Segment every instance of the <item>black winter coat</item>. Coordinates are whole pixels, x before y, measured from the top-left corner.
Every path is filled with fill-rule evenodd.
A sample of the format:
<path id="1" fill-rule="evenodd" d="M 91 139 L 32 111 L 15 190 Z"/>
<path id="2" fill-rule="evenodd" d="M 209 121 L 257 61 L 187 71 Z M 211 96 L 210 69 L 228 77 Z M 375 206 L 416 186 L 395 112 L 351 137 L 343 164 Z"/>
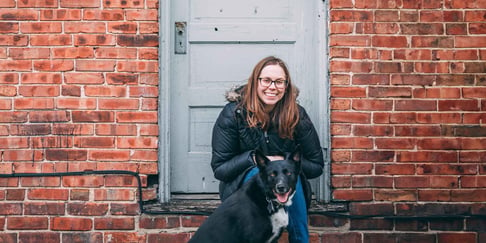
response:
<path id="1" fill-rule="evenodd" d="M 212 142 L 212 156 L 211 165 L 215 178 L 220 180 L 220 199 L 224 200 L 241 186 L 243 180 L 246 173 L 255 166 L 252 157 L 252 153 L 258 148 L 268 155 L 277 155 L 294 151 L 298 144 L 300 149 L 302 171 L 301 176 L 307 203 L 309 205 L 311 192 L 310 185 L 307 180 L 318 177 L 322 174 L 324 161 L 322 150 L 317 133 L 311 121 L 304 108 L 299 106 L 300 121 L 296 127 L 293 140 L 279 138 L 277 129 L 270 127 L 266 133 L 260 128 L 250 128 L 246 120 L 246 110 L 238 106 L 237 101 L 232 101 L 225 106 L 219 115 L 213 129 Z"/>

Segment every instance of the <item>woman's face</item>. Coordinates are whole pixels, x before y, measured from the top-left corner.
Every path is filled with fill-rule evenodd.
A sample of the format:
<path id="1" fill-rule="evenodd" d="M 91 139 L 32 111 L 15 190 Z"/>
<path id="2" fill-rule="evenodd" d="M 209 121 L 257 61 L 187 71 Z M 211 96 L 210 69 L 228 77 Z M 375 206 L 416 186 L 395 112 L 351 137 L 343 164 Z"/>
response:
<path id="1" fill-rule="evenodd" d="M 267 111 L 272 110 L 277 102 L 282 99 L 285 93 L 287 86 L 281 87 L 277 87 L 276 82 L 271 82 L 269 86 L 266 86 L 261 83 L 265 83 L 261 79 L 276 81 L 283 81 L 287 78 L 283 69 L 281 66 L 274 64 L 276 65 L 268 65 L 263 68 L 258 78 L 257 94 L 259 98 L 264 104 Z"/>

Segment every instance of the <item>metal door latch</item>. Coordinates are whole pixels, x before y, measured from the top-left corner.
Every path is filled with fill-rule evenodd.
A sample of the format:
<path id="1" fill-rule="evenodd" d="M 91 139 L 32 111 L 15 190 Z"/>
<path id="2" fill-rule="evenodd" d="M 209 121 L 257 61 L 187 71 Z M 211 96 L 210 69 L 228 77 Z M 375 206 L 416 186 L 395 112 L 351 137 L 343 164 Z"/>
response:
<path id="1" fill-rule="evenodd" d="M 175 54 L 186 54 L 187 44 L 187 38 L 186 27 L 187 23 L 185 22 L 175 22 L 175 48 L 174 50 Z"/>

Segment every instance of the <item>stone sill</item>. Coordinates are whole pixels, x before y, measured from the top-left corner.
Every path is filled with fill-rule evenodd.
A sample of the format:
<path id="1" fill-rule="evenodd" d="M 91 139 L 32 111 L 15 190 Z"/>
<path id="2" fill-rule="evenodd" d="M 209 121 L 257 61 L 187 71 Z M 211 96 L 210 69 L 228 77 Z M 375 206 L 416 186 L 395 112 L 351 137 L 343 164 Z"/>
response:
<path id="1" fill-rule="evenodd" d="M 206 194 L 198 195 L 173 195 L 172 199 L 169 203 L 151 202 L 144 202 L 144 212 L 147 214 L 176 214 L 199 215 L 209 215 L 221 204 L 218 196 L 214 194 Z M 344 202 L 332 202 L 326 203 L 313 200 L 308 214 L 321 214 L 327 212 L 348 212 L 348 203 Z"/>

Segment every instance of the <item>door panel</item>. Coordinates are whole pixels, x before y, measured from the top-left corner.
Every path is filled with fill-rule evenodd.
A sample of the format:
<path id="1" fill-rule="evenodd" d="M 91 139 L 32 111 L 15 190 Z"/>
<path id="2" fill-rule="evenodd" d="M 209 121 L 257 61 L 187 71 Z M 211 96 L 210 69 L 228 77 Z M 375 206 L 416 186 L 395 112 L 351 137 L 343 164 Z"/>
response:
<path id="1" fill-rule="evenodd" d="M 219 112 L 226 103 L 224 95 L 227 90 L 236 85 L 244 84 L 255 64 L 265 56 L 276 55 L 287 62 L 293 79 L 303 95 L 304 99 L 299 99 L 311 114 L 314 108 L 308 107 L 316 97 L 312 97 L 313 90 L 311 77 L 318 66 L 309 64 L 310 56 L 317 56 L 309 48 L 312 44 L 313 36 L 308 34 L 303 6 L 307 1 L 290 0 L 284 1 L 268 0 L 264 1 L 258 0 L 237 1 L 233 0 L 173 0 L 171 8 L 173 28 L 171 39 L 175 39 L 176 33 L 175 22 L 186 23 L 185 33 L 187 41 L 185 54 L 175 54 L 175 48 L 171 51 L 170 96 L 170 153 L 170 188 L 172 193 L 214 193 L 218 191 L 218 182 L 214 177 L 210 166 L 211 152 L 211 138 L 212 128 Z"/>

